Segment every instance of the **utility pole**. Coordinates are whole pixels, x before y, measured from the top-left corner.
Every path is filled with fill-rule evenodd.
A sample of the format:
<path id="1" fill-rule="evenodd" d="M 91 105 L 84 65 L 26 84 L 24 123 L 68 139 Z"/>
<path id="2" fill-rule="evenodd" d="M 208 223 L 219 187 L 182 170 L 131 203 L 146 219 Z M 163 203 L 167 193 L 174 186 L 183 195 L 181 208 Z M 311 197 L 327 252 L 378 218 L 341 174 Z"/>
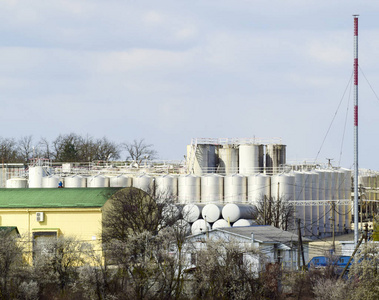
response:
<path id="1" fill-rule="evenodd" d="M 335 254 L 335 204 L 333 200 L 332 205 L 332 229 L 333 245 L 333 254 Z"/>
<path id="2" fill-rule="evenodd" d="M 301 232 L 300 225 L 301 220 L 298 217 L 297 221 L 298 229 L 298 266 L 300 270 L 300 253 L 301 251 L 303 267 L 304 269 L 305 263 L 304 252 L 303 248 Z"/>

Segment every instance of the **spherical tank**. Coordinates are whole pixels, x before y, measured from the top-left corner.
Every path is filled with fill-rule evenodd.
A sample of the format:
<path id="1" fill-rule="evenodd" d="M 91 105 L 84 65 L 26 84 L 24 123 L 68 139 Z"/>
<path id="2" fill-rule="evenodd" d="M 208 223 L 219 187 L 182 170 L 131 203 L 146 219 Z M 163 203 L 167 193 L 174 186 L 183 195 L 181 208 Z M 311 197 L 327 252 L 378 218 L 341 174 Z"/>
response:
<path id="1" fill-rule="evenodd" d="M 272 197 L 276 199 L 281 198 L 285 200 L 292 200 L 294 199 L 295 187 L 295 176 L 287 174 L 276 174 L 271 177 L 271 197 Z"/>
<path id="2" fill-rule="evenodd" d="M 178 179 L 178 199 L 179 203 L 186 204 L 195 203 L 199 203 L 200 201 L 200 177 L 198 176 L 189 174 L 189 175 L 180 176 Z"/>
<path id="3" fill-rule="evenodd" d="M 250 175 L 263 172 L 263 145 L 253 144 L 241 144 L 239 147 L 239 173 L 247 176 Z"/>
<path id="4" fill-rule="evenodd" d="M 201 212 L 204 206 L 205 205 L 199 204 L 188 204 L 183 207 L 182 214 L 184 220 L 190 223 L 192 223 L 201 218 L 202 218 Z"/>
<path id="5" fill-rule="evenodd" d="M 193 223 L 191 227 L 191 231 L 192 235 L 194 235 L 200 233 L 205 233 L 211 229 L 211 227 L 209 223 L 202 219 L 199 219 Z"/>
<path id="6" fill-rule="evenodd" d="M 109 178 L 105 177 L 101 175 L 97 175 L 87 178 L 87 187 L 92 188 L 109 187 Z"/>
<path id="7" fill-rule="evenodd" d="M 229 222 L 233 223 L 234 222 L 241 218 L 247 219 L 251 219 L 255 216 L 256 212 L 256 207 L 251 205 L 234 204 L 230 203 L 224 206 L 222 210 L 222 217 Z"/>
<path id="8" fill-rule="evenodd" d="M 219 219 L 220 219 L 223 207 L 222 205 L 210 204 L 206 204 L 202 210 L 202 215 L 203 219 L 210 223 L 213 223 Z"/>
<path id="9" fill-rule="evenodd" d="M 157 177 L 155 178 L 156 188 L 156 195 L 159 197 L 163 197 L 172 199 L 176 200 L 177 199 L 178 191 L 178 179 L 176 176 L 168 175 L 162 175 L 164 176 Z"/>
<path id="10" fill-rule="evenodd" d="M 218 220 L 212 224 L 212 229 L 222 228 L 231 227 L 229 223 L 224 219 L 220 219 Z"/>
<path id="11" fill-rule="evenodd" d="M 43 167 L 39 166 L 34 166 L 36 167 L 30 167 L 29 170 L 29 188 L 42 188 L 42 177 L 44 177 L 44 174 Z"/>
<path id="12" fill-rule="evenodd" d="M 238 219 L 235 223 L 234 222 L 232 227 L 242 227 L 251 226 L 256 223 L 253 221 L 255 220 L 249 219 L 239 219 L 239 221 Z"/>
<path id="13" fill-rule="evenodd" d="M 225 174 L 225 175 L 229 174 L 238 173 L 238 169 L 239 149 L 232 145 L 223 145 L 223 147 L 218 149 L 219 159 L 219 164 L 218 173 Z"/>
<path id="14" fill-rule="evenodd" d="M 64 180 L 64 187 L 67 188 L 82 188 L 86 187 L 86 182 L 87 182 L 86 178 L 83 177 L 79 175 L 73 175 L 75 176 L 65 177 Z"/>
<path id="15" fill-rule="evenodd" d="M 133 180 L 133 187 L 138 188 L 148 193 L 152 192 L 154 188 L 154 178 L 148 175 L 140 175 L 142 176 L 134 177 Z"/>
<path id="16" fill-rule="evenodd" d="M 228 175 L 224 177 L 224 202 L 227 203 L 236 203 L 234 202 L 242 203 L 246 203 L 247 191 L 247 178 L 244 176 L 238 174 L 234 174 L 232 175 Z"/>
<path id="17" fill-rule="evenodd" d="M 26 188 L 27 186 L 27 179 L 23 178 L 15 178 L 17 177 L 9 179 L 6 182 L 6 188 Z"/>
<path id="18" fill-rule="evenodd" d="M 52 175 L 52 176 L 43 177 L 42 180 L 42 184 L 43 188 L 58 188 L 59 182 L 63 179 L 57 176 Z"/>
<path id="19" fill-rule="evenodd" d="M 110 187 L 132 187 L 132 177 L 128 177 L 124 175 L 119 175 L 117 176 L 112 177 L 109 179 L 110 183 Z"/>
<path id="20" fill-rule="evenodd" d="M 271 195 L 270 182 L 271 184 L 271 177 L 260 173 L 257 174 L 249 176 L 247 180 L 248 184 L 248 202 L 254 205 L 257 205 L 259 201 L 260 201 L 265 198 L 263 197 L 269 198 Z"/>
<path id="21" fill-rule="evenodd" d="M 222 203 L 223 201 L 223 177 L 219 175 L 215 174 L 208 174 L 210 175 L 202 176 L 201 179 L 201 202 L 204 203 Z"/>
<path id="22" fill-rule="evenodd" d="M 278 173 L 282 171 L 282 166 L 287 163 L 286 162 L 286 145 L 276 144 L 268 144 L 270 145 L 266 145 L 266 174 L 274 174 Z"/>

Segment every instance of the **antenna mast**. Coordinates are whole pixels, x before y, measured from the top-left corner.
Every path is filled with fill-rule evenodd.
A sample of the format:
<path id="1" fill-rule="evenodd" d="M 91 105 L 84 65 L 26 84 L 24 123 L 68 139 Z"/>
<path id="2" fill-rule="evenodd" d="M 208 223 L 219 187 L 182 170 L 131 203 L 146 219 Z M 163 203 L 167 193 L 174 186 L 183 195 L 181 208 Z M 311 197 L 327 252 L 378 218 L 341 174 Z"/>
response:
<path id="1" fill-rule="evenodd" d="M 359 219 L 358 210 L 358 15 L 353 15 L 354 19 L 354 245 L 356 246 L 358 243 L 358 217 Z"/>

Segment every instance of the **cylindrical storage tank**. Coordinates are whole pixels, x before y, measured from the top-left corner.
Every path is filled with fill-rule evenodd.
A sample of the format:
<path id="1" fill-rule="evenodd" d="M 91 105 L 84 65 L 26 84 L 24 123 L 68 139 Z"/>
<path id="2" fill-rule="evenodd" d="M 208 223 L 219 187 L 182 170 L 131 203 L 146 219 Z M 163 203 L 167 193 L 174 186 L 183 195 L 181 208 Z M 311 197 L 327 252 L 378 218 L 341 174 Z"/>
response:
<path id="1" fill-rule="evenodd" d="M 193 166 L 189 166 L 189 172 L 193 172 L 194 174 L 199 175 L 210 173 L 215 173 L 217 166 L 218 162 L 217 153 L 217 146 L 209 144 L 197 144 L 196 151 L 194 145 L 189 145 L 187 148 L 187 164 L 193 164 Z"/>
<path id="2" fill-rule="evenodd" d="M 270 186 L 271 182 L 271 177 L 260 173 L 258 174 L 252 175 L 248 177 L 247 182 L 248 180 L 248 202 L 251 204 L 256 205 L 266 197 L 267 199 L 271 197 L 271 190 Z"/>
<path id="3" fill-rule="evenodd" d="M 109 178 L 105 177 L 101 175 L 97 175 L 87 178 L 87 187 L 90 188 L 94 188 L 109 187 Z"/>
<path id="4" fill-rule="evenodd" d="M 205 205 L 197 204 L 188 204 L 184 206 L 182 212 L 183 219 L 188 222 L 191 223 L 195 222 L 197 220 L 202 218 L 201 212 L 204 206 Z"/>
<path id="5" fill-rule="evenodd" d="M 232 223 L 242 218 L 247 219 L 251 219 L 255 218 L 256 214 L 256 207 L 251 205 L 247 205 L 235 204 L 229 203 L 224 206 L 222 210 L 222 215 L 223 219 L 227 220 L 227 221 Z"/>
<path id="6" fill-rule="evenodd" d="M 177 221 L 173 226 L 176 231 L 181 233 L 185 235 L 187 235 L 191 233 L 191 225 L 186 221 L 182 219 L 181 219 Z"/>
<path id="7" fill-rule="evenodd" d="M 319 233 L 325 233 L 325 215 L 328 211 L 328 207 L 327 203 L 323 203 L 318 205 L 318 212 L 319 216 L 318 225 Z M 318 169 L 314 171 L 319 175 L 319 187 L 318 185 L 319 196 L 318 200 L 325 200 L 325 176 L 326 172 L 323 170 Z"/>
<path id="8" fill-rule="evenodd" d="M 34 166 L 36 167 L 30 167 L 29 170 L 29 188 L 42 188 L 42 178 L 43 178 L 45 174 L 44 175 L 43 167 L 39 166 Z"/>
<path id="9" fill-rule="evenodd" d="M 270 145 L 266 145 L 266 174 L 275 174 L 281 172 L 282 172 L 282 166 L 287 163 L 286 162 L 286 145 L 276 144 L 268 144 Z"/>
<path id="10" fill-rule="evenodd" d="M 218 149 L 219 159 L 219 164 L 218 173 L 224 174 L 226 175 L 236 173 L 238 172 L 239 158 L 239 150 L 233 145 L 223 145 L 223 147 Z"/>
<path id="11" fill-rule="evenodd" d="M 294 198 L 294 200 L 300 201 L 304 201 L 305 199 L 305 173 L 303 172 L 294 172 L 292 173 L 295 179 Z M 301 219 L 304 223 L 305 217 L 305 206 L 303 205 L 297 205 L 294 207 L 295 211 L 295 217 Z M 305 229 L 302 225 L 301 231 L 303 236 L 304 234 L 305 236 Z"/>
<path id="12" fill-rule="evenodd" d="M 64 187 L 67 188 L 85 188 L 86 186 L 86 182 L 87 182 L 86 178 L 83 177 L 79 175 L 73 175 L 75 176 L 65 177 L 64 180 Z"/>
<path id="13" fill-rule="evenodd" d="M 254 220 L 250 219 L 240 219 L 234 223 L 232 227 L 242 227 L 251 226 L 255 224 Z"/>
<path id="14" fill-rule="evenodd" d="M 224 202 L 227 203 L 246 203 L 247 193 L 247 178 L 244 176 L 238 174 L 234 174 L 232 175 L 228 175 L 224 177 Z"/>
<path id="15" fill-rule="evenodd" d="M 351 200 L 351 187 L 352 183 L 351 178 L 352 171 L 348 169 L 341 169 L 341 170 L 344 174 L 344 199 L 347 200 Z M 350 201 L 349 203 L 345 203 L 344 205 L 344 209 L 345 213 L 344 216 L 344 220 L 343 231 L 350 229 L 350 226 L 352 218 L 352 202 Z"/>
<path id="16" fill-rule="evenodd" d="M 222 203 L 223 201 L 223 177 L 219 175 L 215 174 L 209 174 L 211 175 L 202 176 L 201 179 L 201 202 L 204 203 Z"/>
<path id="17" fill-rule="evenodd" d="M 220 219 L 223 207 L 222 205 L 210 204 L 206 204 L 202 210 L 202 215 L 203 219 L 210 223 L 213 223 L 219 219 Z"/>
<path id="18" fill-rule="evenodd" d="M 112 177 L 109 179 L 110 185 L 110 187 L 132 187 L 132 177 L 128 177 L 124 175 L 119 175 L 117 176 Z"/>
<path id="19" fill-rule="evenodd" d="M 59 182 L 63 179 L 57 176 L 52 175 L 52 176 L 43 177 L 42 180 L 42 184 L 43 188 L 58 188 Z"/>
<path id="20" fill-rule="evenodd" d="M 155 178 L 156 190 L 156 196 L 168 199 L 172 199 L 176 201 L 177 200 L 178 190 L 178 179 L 176 176 L 168 175 L 162 175 L 164 176 L 157 177 Z"/>
<path id="21" fill-rule="evenodd" d="M 274 199 L 282 198 L 283 200 L 287 200 L 289 201 L 294 200 L 295 186 L 295 177 L 294 175 L 286 174 L 276 174 L 278 175 L 273 175 L 271 178 L 271 197 L 276 198 Z"/>
<path id="22" fill-rule="evenodd" d="M 312 205 L 311 207 L 310 205 L 312 218 L 311 221 L 311 227 L 312 235 L 318 236 L 320 226 L 319 225 L 319 220 L 322 215 L 319 215 L 319 210 L 318 205 Z M 310 178 L 312 182 L 311 199 L 312 200 L 319 200 L 319 174 L 315 172 L 311 172 L 310 174 Z"/>
<path id="23" fill-rule="evenodd" d="M 231 225 L 224 219 L 221 219 L 217 220 L 217 221 L 213 223 L 212 228 L 212 229 L 223 228 L 231 227 Z"/>
<path id="24" fill-rule="evenodd" d="M 154 178 L 148 175 L 142 175 L 133 178 L 133 187 L 140 189 L 148 193 L 152 193 L 154 189 Z"/>
<path id="25" fill-rule="evenodd" d="M 8 179 L 6 182 L 6 188 L 27 188 L 27 179 L 23 178 L 19 178 L 15 177 L 15 178 Z"/>
<path id="26" fill-rule="evenodd" d="M 198 203 L 200 202 L 200 177 L 198 176 L 189 174 L 189 175 L 180 176 L 178 179 L 178 199 L 179 203 L 183 204 Z"/>
<path id="27" fill-rule="evenodd" d="M 209 223 L 202 219 L 199 219 L 193 223 L 191 227 L 191 231 L 192 235 L 198 234 L 201 233 L 205 233 L 211 229 L 211 227 Z"/>
<path id="28" fill-rule="evenodd" d="M 240 144 L 239 147 L 239 173 L 248 176 L 257 173 L 263 172 L 263 145 L 259 144 Z"/>
<path id="29" fill-rule="evenodd" d="M 172 220 L 179 219 L 181 213 L 179 207 L 173 204 L 169 204 L 165 205 L 162 211 L 162 217 L 166 220 Z"/>

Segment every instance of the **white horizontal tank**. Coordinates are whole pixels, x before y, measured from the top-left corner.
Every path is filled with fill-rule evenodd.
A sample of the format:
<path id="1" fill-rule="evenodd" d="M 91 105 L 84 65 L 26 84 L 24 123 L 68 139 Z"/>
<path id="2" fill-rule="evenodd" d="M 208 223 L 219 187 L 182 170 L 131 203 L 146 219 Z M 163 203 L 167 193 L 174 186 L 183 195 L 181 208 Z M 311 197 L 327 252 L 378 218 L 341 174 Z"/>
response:
<path id="1" fill-rule="evenodd" d="M 191 231 L 192 235 L 198 234 L 201 233 L 205 233 L 211 229 L 211 227 L 209 223 L 202 219 L 199 219 L 193 223 L 191 227 Z"/>
<path id="2" fill-rule="evenodd" d="M 212 223 L 220 219 L 223 207 L 222 205 L 210 204 L 206 204 L 202 210 L 202 215 L 203 219 L 210 223 Z"/>
<path id="3" fill-rule="evenodd" d="M 203 218 L 202 217 L 201 213 L 204 206 L 205 205 L 199 204 L 188 204 L 183 207 L 182 214 L 184 220 L 190 223 L 192 223 L 201 218 Z"/>
<path id="4" fill-rule="evenodd" d="M 252 219 L 255 217 L 256 213 L 256 207 L 251 205 L 247 205 L 235 204 L 230 203 L 225 205 L 222 210 L 222 217 L 229 222 L 233 223 L 234 222 L 241 218 L 248 219 Z"/>
<path id="5" fill-rule="evenodd" d="M 251 226 L 255 224 L 254 220 L 250 219 L 240 219 L 235 222 L 234 222 L 232 227 L 242 227 Z"/>
<path id="6" fill-rule="evenodd" d="M 212 224 L 212 229 L 223 228 L 231 227 L 231 225 L 224 219 L 220 219 L 218 220 Z"/>

